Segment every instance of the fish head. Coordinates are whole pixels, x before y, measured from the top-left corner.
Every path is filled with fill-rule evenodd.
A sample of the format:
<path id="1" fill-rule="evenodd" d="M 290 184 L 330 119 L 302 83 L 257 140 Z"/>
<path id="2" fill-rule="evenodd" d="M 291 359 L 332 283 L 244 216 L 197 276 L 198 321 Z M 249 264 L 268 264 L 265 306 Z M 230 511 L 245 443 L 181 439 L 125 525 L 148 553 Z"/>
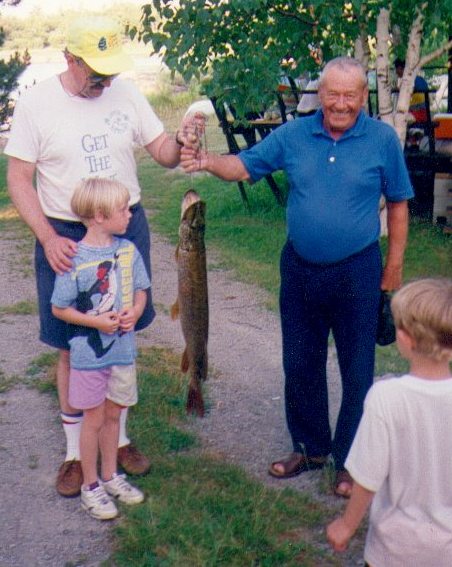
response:
<path id="1" fill-rule="evenodd" d="M 181 213 L 181 219 L 179 231 L 179 235 L 180 239 L 179 243 L 179 247 L 183 249 L 188 249 L 192 248 L 194 242 L 198 242 L 204 239 L 205 223 L 205 214 L 206 206 L 205 202 L 201 200 L 198 194 L 194 191 L 190 190 L 185 195 L 182 202 Z"/>
<path id="2" fill-rule="evenodd" d="M 201 201 L 200 197 L 197 192 L 191 189 L 187 191 L 186 192 L 182 200 L 181 209 L 181 219 L 183 218 L 185 213 L 189 207 L 197 202 Z"/>

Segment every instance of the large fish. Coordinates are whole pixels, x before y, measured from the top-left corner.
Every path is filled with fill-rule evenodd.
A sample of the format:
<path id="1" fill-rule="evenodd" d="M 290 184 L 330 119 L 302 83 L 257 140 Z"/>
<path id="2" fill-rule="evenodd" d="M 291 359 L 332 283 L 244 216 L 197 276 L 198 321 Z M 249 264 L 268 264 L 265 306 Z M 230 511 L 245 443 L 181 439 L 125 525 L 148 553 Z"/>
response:
<path id="1" fill-rule="evenodd" d="M 188 413 L 204 416 L 204 403 L 202 393 L 201 383 L 207 379 L 208 363 L 207 345 L 208 339 L 208 300 L 206 254 L 204 241 L 205 225 L 205 204 L 194 190 L 188 190 L 183 199 L 181 207 L 181 219 L 179 229 L 179 241 L 176 251 L 176 258 L 178 270 L 178 297 L 171 310 L 172 320 L 180 316 L 182 330 L 186 345 L 181 362 L 181 371 L 190 373 L 190 378 L 186 408 Z"/>

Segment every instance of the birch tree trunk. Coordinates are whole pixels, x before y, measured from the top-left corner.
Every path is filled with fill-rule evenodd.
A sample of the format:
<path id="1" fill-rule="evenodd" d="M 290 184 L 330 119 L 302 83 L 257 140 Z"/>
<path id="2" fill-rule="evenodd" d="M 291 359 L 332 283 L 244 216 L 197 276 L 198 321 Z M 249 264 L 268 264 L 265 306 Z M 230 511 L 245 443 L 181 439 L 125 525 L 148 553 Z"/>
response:
<path id="1" fill-rule="evenodd" d="M 391 93 L 391 87 L 389 75 L 389 36 L 390 14 L 388 10 L 384 8 L 380 10 L 377 18 L 376 39 L 376 76 L 377 80 L 378 108 L 380 119 L 389 124 L 394 125 L 393 120 Z M 380 201 L 380 236 L 387 236 L 388 232 L 387 221 L 387 210 L 383 196 Z"/>
<path id="2" fill-rule="evenodd" d="M 391 97 L 391 86 L 389 72 L 389 47 L 390 37 L 389 33 L 390 23 L 390 13 L 386 8 L 382 8 L 379 13 L 377 18 L 376 39 L 376 65 L 377 87 L 380 120 L 389 124 L 394 125 L 393 114 L 393 107 Z"/>
<path id="3" fill-rule="evenodd" d="M 416 15 L 411 27 L 406 54 L 406 59 L 404 72 L 401 81 L 394 119 L 394 126 L 403 148 L 405 143 L 410 101 L 414 87 L 415 78 L 419 70 L 421 42 L 425 17 L 425 12 L 429 3 L 425 2 L 416 7 Z"/>
<path id="4" fill-rule="evenodd" d="M 415 17 L 410 31 L 404 73 L 400 85 L 396 108 L 394 114 L 391 96 L 391 86 L 389 72 L 390 12 L 385 8 L 380 9 L 377 19 L 377 30 L 376 35 L 377 41 L 376 58 L 377 80 L 377 88 L 379 103 L 379 112 L 381 120 L 392 125 L 395 129 L 402 147 L 405 145 L 410 100 L 413 92 L 415 78 L 418 71 L 420 59 L 420 47 L 425 16 L 423 15 L 429 3 L 425 2 L 416 7 Z M 387 210 L 383 203 L 380 210 L 381 234 L 387 235 Z"/>
<path id="5" fill-rule="evenodd" d="M 360 8 L 359 29 L 359 34 L 355 41 L 354 48 L 354 57 L 363 64 L 364 69 L 368 70 L 370 55 L 370 49 L 368 39 L 368 31 L 367 20 L 365 16 L 367 12 L 367 4 L 363 3 Z"/>

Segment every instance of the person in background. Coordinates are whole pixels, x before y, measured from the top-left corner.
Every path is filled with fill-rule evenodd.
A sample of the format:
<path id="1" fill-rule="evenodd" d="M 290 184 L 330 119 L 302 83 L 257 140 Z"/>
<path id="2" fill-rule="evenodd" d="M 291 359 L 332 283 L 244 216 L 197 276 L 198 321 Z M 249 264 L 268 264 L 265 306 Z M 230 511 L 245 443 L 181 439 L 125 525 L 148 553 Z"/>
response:
<path id="1" fill-rule="evenodd" d="M 414 121 L 421 123 L 427 121 L 427 114 L 425 98 L 425 93 L 428 93 L 429 88 L 428 84 L 424 78 L 418 75 L 415 78 L 413 93 L 410 102 L 409 111 L 413 117 Z M 405 67 L 405 61 L 397 57 L 394 62 L 394 66 L 397 78 L 397 87 L 399 87 L 400 80 L 403 76 Z"/>
<path id="2" fill-rule="evenodd" d="M 398 567 L 402 565 L 412 565 L 418 567 L 449 567 L 452 555 L 452 515 L 451 486 L 452 468 L 450 456 L 452 452 L 452 376 L 450 370 L 452 355 L 452 279 L 432 279 L 414 281 L 404 286 L 392 299 L 392 307 L 396 328 L 397 346 L 402 357 L 409 361 L 410 368 L 407 375 L 378 382 L 370 389 L 366 399 L 364 413 L 345 465 L 354 479 L 352 494 L 344 514 L 327 526 L 327 538 L 333 549 L 340 552 L 345 550 L 371 504 L 370 518 L 364 553 L 367 564 L 372 567 Z"/>
<path id="3" fill-rule="evenodd" d="M 373 381 L 377 316 L 381 289 L 394 290 L 400 286 L 408 225 L 407 201 L 413 194 L 401 147 L 394 130 L 388 125 L 370 118 L 363 111 L 368 92 L 366 74 L 360 63 L 352 58 L 341 57 L 328 62 L 319 80 L 320 108 L 314 115 L 290 121 L 277 128 L 261 142 L 237 155 L 217 155 L 185 146 L 181 152 L 181 165 L 187 173 L 203 170 L 229 181 L 247 180 L 253 182 L 277 170 L 284 170 L 289 180 L 289 193 L 286 212 L 288 237 L 281 255 L 280 311 L 282 331 L 286 418 L 292 441 L 293 453 L 270 464 L 269 473 L 279 479 L 289 478 L 309 470 L 323 468 L 332 452 L 336 469 L 334 490 L 337 495 L 349 497 L 353 481 L 343 466 L 360 420 L 365 396 Z M 330 430 L 326 368 L 330 330 L 335 340 L 343 387 L 343 396 L 334 436 Z M 385 266 L 383 271 L 379 243 L 379 202 L 382 194 L 387 199 L 389 240 Z"/>
<path id="4" fill-rule="evenodd" d="M 85 236 L 86 228 L 72 212 L 70 204 L 74 189 L 81 180 L 94 177 L 114 179 L 123 183 L 130 191 L 130 208 L 132 215 L 125 237 L 134 243 L 142 256 L 148 275 L 151 280 L 149 227 L 140 200 L 141 195 L 134 153 L 136 146 L 144 148 L 157 163 L 172 169 L 179 164 L 181 147 L 194 119 L 187 119 L 175 136 L 168 135 L 147 100 L 131 82 L 117 78 L 118 74 L 132 67 L 132 60 L 122 49 L 123 38 L 115 21 L 104 16 L 91 15 L 77 18 L 70 25 L 64 52 L 67 68 L 64 72 L 39 83 L 21 96 L 16 105 L 9 139 L 4 152 L 9 157 L 7 178 L 10 196 L 20 215 L 36 236 L 35 264 L 40 316 L 40 340 L 58 349 L 57 384 L 62 420 L 67 442 L 66 457 L 59 470 L 56 483 L 57 491 L 64 497 L 79 495 L 82 479 L 79 446 L 82 411 L 68 402 L 69 354 L 65 323 L 52 315 L 50 301 L 56 275 L 72 270 L 78 242 Z M 149 458 L 142 454 L 128 438 L 126 428 L 127 408 L 121 412 L 118 459 L 119 466 L 130 474 L 146 474 L 150 467 Z M 146 306 L 135 330 L 145 329 L 152 321 L 155 314 L 149 288 Z"/>
<path id="5" fill-rule="evenodd" d="M 80 443 L 81 465 L 84 479 L 81 491 L 81 505 L 90 515 L 99 520 L 108 520 L 118 516 L 118 511 L 112 498 L 131 505 L 144 501 L 143 493 L 128 483 L 124 475 L 118 474 L 117 465 L 120 414 L 122 408 L 136 405 L 137 399 L 135 325 L 145 309 L 150 282 L 140 253 L 130 241 L 116 236 L 125 233 L 132 214 L 129 209 L 129 192 L 123 184 L 110 179 L 92 178 L 83 182 L 75 189 L 71 202 L 72 210 L 88 229 L 85 235 L 79 242 L 76 255 L 72 258 L 73 269 L 57 276 L 51 301 L 53 315 L 70 325 L 69 339 L 70 349 L 69 404 L 83 410 Z M 101 458 L 101 479 L 98 479 L 97 468 L 99 450 Z"/>

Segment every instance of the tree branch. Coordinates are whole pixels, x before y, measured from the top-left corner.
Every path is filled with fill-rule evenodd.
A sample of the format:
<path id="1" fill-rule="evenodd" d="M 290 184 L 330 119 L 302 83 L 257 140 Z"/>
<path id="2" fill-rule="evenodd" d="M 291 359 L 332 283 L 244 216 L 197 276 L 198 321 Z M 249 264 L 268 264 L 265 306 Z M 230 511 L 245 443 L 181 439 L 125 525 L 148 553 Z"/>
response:
<path id="1" fill-rule="evenodd" d="M 282 16 L 286 18 L 293 19 L 307 26 L 309 26 L 314 27 L 318 25 L 318 21 L 309 21 L 305 19 L 300 15 L 296 13 L 292 12 L 287 12 L 280 8 L 274 6 L 273 8 L 275 12 Z"/>
<path id="2" fill-rule="evenodd" d="M 421 68 L 429 63 L 433 60 L 439 57 L 446 51 L 451 48 L 452 48 L 452 39 L 445 44 L 434 51 L 422 57 L 421 58 L 419 62 L 419 67 Z"/>

